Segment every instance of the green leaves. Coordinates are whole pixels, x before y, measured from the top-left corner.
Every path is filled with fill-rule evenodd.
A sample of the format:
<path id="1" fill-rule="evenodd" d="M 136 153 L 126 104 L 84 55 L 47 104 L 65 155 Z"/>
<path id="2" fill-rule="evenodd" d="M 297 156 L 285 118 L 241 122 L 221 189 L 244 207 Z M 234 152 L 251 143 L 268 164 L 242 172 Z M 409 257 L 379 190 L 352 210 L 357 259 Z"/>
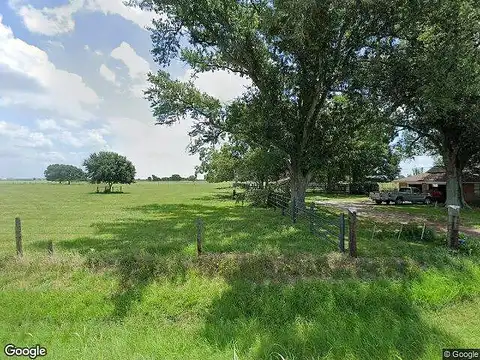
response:
<path id="1" fill-rule="evenodd" d="M 129 184 L 134 182 L 136 170 L 133 164 L 123 156 L 113 152 L 100 152 L 91 154 L 89 158 L 84 161 L 84 165 L 87 171 L 88 179 L 93 183 L 106 183 L 110 185 L 117 183 L 124 184 Z"/>
<path id="2" fill-rule="evenodd" d="M 217 70 L 227 70 L 249 78 L 253 84 L 245 93 L 230 104 L 225 104 L 197 90 L 191 82 L 182 83 L 172 79 L 163 71 L 149 77 L 151 86 L 146 94 L 158 123 L 169 125 L 185 117 L 193 118 L 190 152 L 199 152 L 207 146 L 217 143 L 222 136 L 237 136 L 254 148 L 274 149 L 289 159 L 292 178 L 307 180 L 311 171 L 327 166 L 344 148 L 348 138 L 365 122 L 376 123 L 381 112 L 377 104 L 367 105 L 375 99 L 366 89 L 365 81 L 360 75 L 364 65 L 362 51 L 376 39 L 387 39 L 394 26 L 390 16 L 397 6 L 397 1 L 383 1 L 331 0 L 327 1 L 297 0 L 273 1 L 173 0 L 148 0 L 143 4 L 162 15 L 164 20 L 156 23 L 152 31 L 154 60 L 164 69 L 173 59 L 182 61 L 196 73 Z M 333 97 L 343 94 L 342 101 L 336 101 Z"/>
<path id="3" fill-rule="evenodd" d="M 232 140 L 225 144 L 218 150 L 212 150 L 203 156 L 202 161 L 202 165 L 198 168 L 199 172 L 206 174 L 206 179 L 211 182 L 238 181 L 254 181 L 260 184 L 273 180 L 277 180 L 282 173 L 285 173 L 287 164 L 285 156 L 276 149 L 254 148 L 247 146 L 244 142 Z"/>
<path id="4" fill-rule="evenodd" d="M 56 181 L 60 182 L 69 181 L 67 182 L 74 181 L 81 181 L 86 179 L 86 176 L 82 169 L 76 167 L 72 165 L 58 164 L 53 164 L 48 166 L 44 173 L 45 177 L 47 181 Z"/>

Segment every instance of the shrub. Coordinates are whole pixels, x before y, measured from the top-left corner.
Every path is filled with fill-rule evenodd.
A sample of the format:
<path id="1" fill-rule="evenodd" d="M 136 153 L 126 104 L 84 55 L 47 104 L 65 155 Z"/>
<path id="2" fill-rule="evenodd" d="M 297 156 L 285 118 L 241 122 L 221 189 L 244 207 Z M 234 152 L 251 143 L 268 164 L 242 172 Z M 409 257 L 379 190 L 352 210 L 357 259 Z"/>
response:
<path id="1" fill-rule="evenodd" d="M 251 202 L 253 206 L 260 207 L 267 207 L 267 203 L 268 195 L 271 191 L 268 189 L 251 189 L 246 191 L 246 199 Z"/>

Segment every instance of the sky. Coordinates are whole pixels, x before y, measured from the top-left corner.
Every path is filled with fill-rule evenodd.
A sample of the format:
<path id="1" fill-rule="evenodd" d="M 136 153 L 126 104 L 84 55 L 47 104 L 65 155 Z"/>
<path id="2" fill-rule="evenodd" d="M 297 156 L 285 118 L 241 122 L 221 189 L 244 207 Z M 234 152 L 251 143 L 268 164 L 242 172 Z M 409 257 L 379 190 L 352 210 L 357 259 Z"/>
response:
<path id="1" fill-rule="evenodd" d="M 150 53 L 152 46 L 149 31 L 145 29 L 157 15 L 136 8 L 126 7 L 121 0 L 1 0 L 0 5 L 0 178 L 25 178 L 42 177 L 44 169 L 51 163 L 62 163 L 80 166 L 91 152 L 114 151 L 126 156 L 136 166 L 138 179 L 154 174 L 161 177 L 179 174 L 185 177 L 194 174 L 194 167 L 200 163 L 197 155 L 190 156 L 186 149 L 190 141 L 188 134 L 191 124 L 188 118 L 170 127 L 156 126 L 147 100 L 143 98 L 142 90 L 148 87 L 146 76 L 148 72 L 158 70 Z M 224 101 L 228 101 L 240 95 L 248 84 L 247 80 L 225 72 L 200 74 L 195 83 L 198 88 Z M 191 72 L 187 66 L 174 61 L 168 70 L 172 77 L 184 80 L 190 79 Z M 413 161 L 402 163 L 402 173 L 407 174 L 414 167 L 430 167 L 434 161 L 428 157 L 418 157 Z"/>

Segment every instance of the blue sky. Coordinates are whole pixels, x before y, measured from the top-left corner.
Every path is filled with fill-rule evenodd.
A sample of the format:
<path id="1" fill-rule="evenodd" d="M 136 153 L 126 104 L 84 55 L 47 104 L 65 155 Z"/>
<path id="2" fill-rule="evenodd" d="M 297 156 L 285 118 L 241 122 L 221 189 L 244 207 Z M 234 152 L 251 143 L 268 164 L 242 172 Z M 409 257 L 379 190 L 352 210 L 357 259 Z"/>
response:
<path id="1" fill-rule="evenodd" d="M 66 163 L 78 166 L 91 152 L 105 150 L 116 151 L 128 157 L 135 164 L 139 178 L 151 175 L 166 176 L 176 173 L 186 176 L 193 173 L 199 157 L 187 155 L 189 120 L 171 127 L 156 127 L 147 102 L 140 91 L 146 87 L 146 73 L 158 69 L 150 56 L 151 43 L 149 32 L 144 29 L 154 18 L 154 14 L 124 6 L 122 0 L 0 0 L 0 178 L 15 177 L 41 177 L 46 166 L 52 163 Z M 226 101 L 238 96 L 247 84 L 246 80 L 224 72 L 201 74 L 195 82 L 198 88 Z M 177 62 L 168 69 L 174 78 L 187 79 L 190 75 L 188 68 Z M 433 161 L 427 157 L 419 157 L 415 161 L 401 164 L 406 174 L 414 166 L 429 167 Z"/>

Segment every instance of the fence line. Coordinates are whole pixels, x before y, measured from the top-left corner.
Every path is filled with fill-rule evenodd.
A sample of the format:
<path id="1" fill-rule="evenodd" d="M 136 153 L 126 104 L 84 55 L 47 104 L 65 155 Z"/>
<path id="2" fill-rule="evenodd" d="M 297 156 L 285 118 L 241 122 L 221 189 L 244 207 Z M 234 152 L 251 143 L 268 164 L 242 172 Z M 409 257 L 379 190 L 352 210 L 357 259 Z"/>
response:
<path id="1" fill-rule="evenodd" d="M 287 194 L 272 191 L 267 194 L 267 206 L 273 207 L 274 211 L 280 209 L 282 216 L 289 215 L 293 224 L 297 223 L 298 216 L 309 221 L 309 227 L 310 233 L 320 237 L 338 247 L 338 250 L 343 253 L 345 252 L 345 237 L 346 229 L 345 214 L 341 213 L 338 218 L 337 222 L 322 216 L 322 211 L 316 207 L 313 202 L 310 207 L 301 208 L 295 203 L 295 199 L 292 200 Z M 356 222 L 349 221 L 349 247 L 351 256 L 356 256 Z M 353 248 L 350 247 L 353 242 Z"/>

